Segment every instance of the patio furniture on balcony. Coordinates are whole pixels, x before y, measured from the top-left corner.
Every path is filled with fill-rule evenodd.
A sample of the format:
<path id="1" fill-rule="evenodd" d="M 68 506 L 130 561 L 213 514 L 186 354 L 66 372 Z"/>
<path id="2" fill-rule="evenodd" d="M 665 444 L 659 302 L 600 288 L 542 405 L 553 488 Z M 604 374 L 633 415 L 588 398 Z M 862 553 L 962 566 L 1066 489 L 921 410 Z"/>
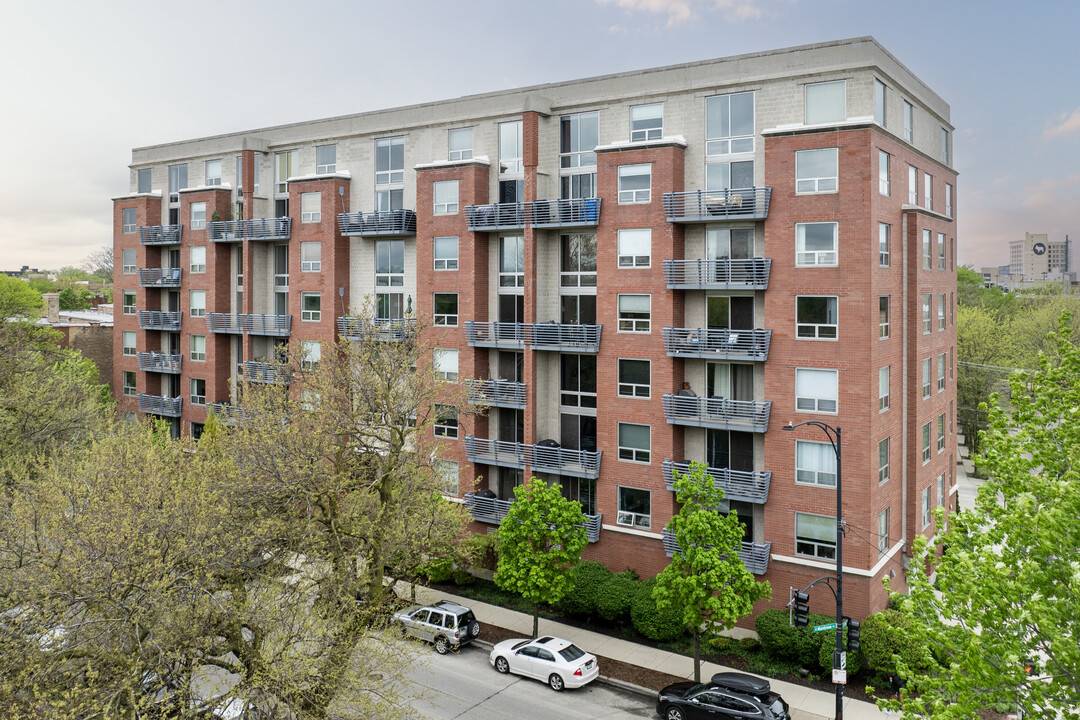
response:
<path id="1" fill-rule="evenodd" d="M 772 402 L 736 400 L 721 398 L 710 398 L 665 394 L 662 399 L 664 411 L 668 423 L 689 426 L 757 432 L 767 431 Z"/>
<path id="2" fill-rule="evenodd" d="M 678 328 L 665 327 L 662 332 L 667 355 L 672 357 L 763 361 L 767 360 L 772 331 L 768 329 L 724 329 Z"/>
<path id="3" fill-rule="evenodd" d="M 176 354 L 164 354 L 152 351 L 150 352 L 141 352 L 137 353 L 138 364 L 140 371 L 149 372 L 155 372 L 171 374 L 179 374 L 181 370 L 182 355 Z"/>
<path id="4" fill-rule="evenodd" d="M 181 283 L 181 268 L 140 268 L 138 271 L 140 286 L 144 287 L 180 287 Z"/>
<path id="5" fill-rule="evenodd" d="M 771 258 L 750 258 L 746 259 L 716 259 L 664 260 L 664 271 L 668 289 L 689 290 L 702 289 L 741 290 L 765 290 L 768 286 L 771 267 Z"/>
<path id="6" fill-rule="evenodd" d="M 665 193 L 662 197 L 668 222 L 696 223 L 716 222 L 726 220 L 767 220 L 771 191 L 771 187 L 754 187 L 752 188 L 730 189 L 707 191 L 703 190 L 673 193 Z"/>

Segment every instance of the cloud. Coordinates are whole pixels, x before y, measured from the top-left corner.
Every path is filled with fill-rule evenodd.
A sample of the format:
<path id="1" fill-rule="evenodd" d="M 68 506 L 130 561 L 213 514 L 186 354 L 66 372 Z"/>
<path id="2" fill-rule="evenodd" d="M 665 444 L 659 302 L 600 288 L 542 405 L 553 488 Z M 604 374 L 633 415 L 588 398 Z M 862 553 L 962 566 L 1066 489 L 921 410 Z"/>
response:
<path id="1" fill-rule="evenodd" d="M 1056 121 L 1047 126 L 1043 133 L 1043 138 L 1047 140 L 1058 137 L 1080 134 L 1080 108 L 1078 108 L 1071 113 L 1063 113 L 1058 117 Z"/>
<path id="2" fill-rule="evenodd" d="M 772 13 L 763 6 L 770 0 L 595 0 L 601 4 L 613 4 L 629 12 L 640 12 L 655 15 L 666 15 L 667 19 L 666 24 L 668 28 L 678 26 L 698 17 L 701 12 L 719 12 L 725 20 L 734 21 L 757 20 Z"/>

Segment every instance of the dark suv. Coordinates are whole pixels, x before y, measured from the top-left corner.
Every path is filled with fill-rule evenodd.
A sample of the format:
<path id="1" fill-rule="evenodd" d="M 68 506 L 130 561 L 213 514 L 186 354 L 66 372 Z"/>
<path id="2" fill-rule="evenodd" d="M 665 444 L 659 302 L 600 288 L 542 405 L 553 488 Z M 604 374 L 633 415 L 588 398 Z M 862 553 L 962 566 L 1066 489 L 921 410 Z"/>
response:
<path id="1" fill-rule="evenodd" d="M 776 693 L 771 692 L 769 681 L 741 673 L 726 672 L 715 674 L 708 683 L 679 682 L 666 687 L 658 694 L 657 711 L 665 720 L 695 720 L 699 718 L 724 718 L 735 719 L 754 718 L 758 720 L 790 720 L 788 704 Z"/>
<path id="2" fill-rule="evenodd" d="M 400 623 L 407 634 L 433 643 L 437 652 L 442 654 L 472 641 L 478 637 L 481 628 L 470 608 L 447 601 L 441 601 L 431 605 L 420 607 L 414 606 L 394 614 L 393 620 Z"/>

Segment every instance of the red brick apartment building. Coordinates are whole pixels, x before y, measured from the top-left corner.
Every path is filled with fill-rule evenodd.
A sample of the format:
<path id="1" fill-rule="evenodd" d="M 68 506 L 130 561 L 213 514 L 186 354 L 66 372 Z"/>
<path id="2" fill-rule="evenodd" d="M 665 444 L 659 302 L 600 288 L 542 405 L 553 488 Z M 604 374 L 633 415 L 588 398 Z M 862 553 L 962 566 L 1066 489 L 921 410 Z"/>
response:
<path id="1" fill-rule="evenodd" d="M 747 528 L 742 555 L 751 571 L 772 581 L 774 607 L 786 603 L 789 589 L 834 571 L 836 462 L 826 435 L 813 425 L 782 433 L 786 424 L 815 420 L 842 427 L 846 574 L 849 613 L 857 618 L 885 606 L 884 575 L 901 588 L 913 536 L 934 532 L 930 509 L 954 504 L 956 195 L 949 106 L 872 38 L 860 38 L 507 91 L 134 149 L 130 192 L 114 199 L 116 318 L 114 382 L 122 411 L 171 418 L 176 433 L 198 434 L 212 404 L 228 410 L 230 380 L 276 381 L 271 360 L 280 344 L 297 343 L 311 357 L 338 335 L 393 331 L 411 311 L 431 320 L 438 335 L 435 367 L 453 377 L 478 379 L 473 391 L 493 407 L 485 418 L 447 419 L 435 429 L 478 533 L 499 523 L 517 484 L 530 475 L 558 481 L 589 515 L 587 557 L 649 577 L 662 570 L 675 546 L 663 529 L 676 508 L 670 472 L 703 460 Z M 369 298 L 380 320 L 373 326 L 352 320 Z M 814 607 L 832 607 L 830 596 L 813 591 Z"/>

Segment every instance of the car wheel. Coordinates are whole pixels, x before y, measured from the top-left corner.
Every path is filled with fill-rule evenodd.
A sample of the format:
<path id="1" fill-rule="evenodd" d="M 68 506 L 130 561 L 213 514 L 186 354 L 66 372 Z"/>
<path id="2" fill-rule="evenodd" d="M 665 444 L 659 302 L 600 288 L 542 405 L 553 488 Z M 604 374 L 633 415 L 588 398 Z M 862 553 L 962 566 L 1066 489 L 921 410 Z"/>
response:
<path id="1" fill-rule="evenodd" d="M 450 649 L 450 644 L 446 637 L 440 636 L 435 640 L 435 649 L 438 654 L 443 655 L 447 654 Z"/>
<path id="2" fill-rule="evenodd" d="M 562 677 L 555 672 L 548 677 L 548 684 L 554 691 L 559 692 L 563 690 L 565 686 Z"/>
<path id="3" fill-rule="evenodd" d="M 480 634 L 480 626 L 477 621 L 473 621 L 469 626 L 468 631 L 471 637 L 476 637 Z"/>
<path id="4" fill-rule="evenodd" d="M 501 656 L 496 658 L 495 665 L 496 670 L 501 673 L 505 674 L 509 672 L 509 668 L 508 661 L 503 657 Z"/>
<path id="5" fill-rule="evenodd" d="M 666 720 L 684 720 L 684 715 L 681 709 L 677 707 L 669 706 L 667 709 L 665 716 Z"/>

